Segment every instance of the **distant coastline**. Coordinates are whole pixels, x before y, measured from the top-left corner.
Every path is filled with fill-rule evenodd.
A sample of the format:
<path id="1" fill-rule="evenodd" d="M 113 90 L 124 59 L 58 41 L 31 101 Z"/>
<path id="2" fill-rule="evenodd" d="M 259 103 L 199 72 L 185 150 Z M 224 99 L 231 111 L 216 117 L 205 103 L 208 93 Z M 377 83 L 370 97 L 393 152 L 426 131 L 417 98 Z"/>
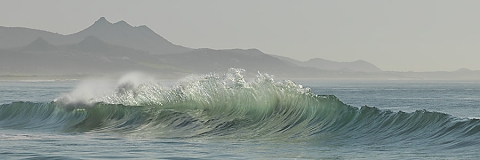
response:
<path id="1" fill-rule="evenodd" d="M 205 48 L 193 49 L 172 43 L 156 33 L 146 26 L 132 26 L 124 21 L 112 23 L 102 17 L 88 27 L 76 33 L 68 35 L 63 35 L 45 31 L 20 27 L 0 27 L 0 80 L 77 80 L 92 77 L 99 77 L 124 74 L 133 71 L 139 71 L 144 72 L 160 79 L 176 79 L 195 74 L 224 73 L 230 68 L 245 68 L 247 77 L 255 77 L 257 72 L 270 74 L 279 79 L 346 80 L 480 80 L 480 72 L 463 68 L 456 71 L 420 72 L 401 72 L 385 71 L 366 61 L 360 60 L 349 62 L 337 62 L 318 58 L 314 58 L 307 61 L 299 61 L 292 58 L 265 53 L 257 49 L 213 49 Z"/>

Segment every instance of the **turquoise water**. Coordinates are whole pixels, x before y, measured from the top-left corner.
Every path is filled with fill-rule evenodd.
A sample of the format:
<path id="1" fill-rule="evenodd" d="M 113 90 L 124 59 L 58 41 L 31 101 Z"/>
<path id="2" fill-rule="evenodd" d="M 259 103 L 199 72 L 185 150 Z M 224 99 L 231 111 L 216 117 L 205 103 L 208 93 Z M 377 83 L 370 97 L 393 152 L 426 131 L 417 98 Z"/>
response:
<path id="1" fill-rule="evenodd" d="M 480 138 L 480 109 L 480 84 L 475 82 L 395 81 L 296 81 L 278 81 L 260 73 L 256 80 L 244 80 L 241 70 L 233 70 L 224 75 L 207 75 L 187 78 L 177 81 L 161 81 L 129 75 L 115 80 L 94 79 L 83 81 L 0 81 L 0 159 L 157 159 L 346 159 L 412 159 L 472 159 L 479 156 L 478 150 Z"/>

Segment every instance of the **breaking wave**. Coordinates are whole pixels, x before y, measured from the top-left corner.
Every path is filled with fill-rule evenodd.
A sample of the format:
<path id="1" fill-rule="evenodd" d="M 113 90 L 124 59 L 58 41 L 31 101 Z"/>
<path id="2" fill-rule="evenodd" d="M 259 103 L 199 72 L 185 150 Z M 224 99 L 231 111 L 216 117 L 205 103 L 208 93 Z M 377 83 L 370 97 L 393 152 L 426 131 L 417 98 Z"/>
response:
<path id="1" fill-rule="evenodd" d="M 478 144 L 480 137 L 480 121 L 476 119 L 464 119 L 453 117 L 447 114 L 422 110 L 410 113 L 389 111 L 367 106 L 359 108 L 346 105 L 333 95 L 316 95 L 308 89 L 289 80 L 276 82 L 271 76 L 259 73 L 255 80 L 247 81 L 243 76 L 243 69 L 232 69 L 224 75 L 212 74 L 188 78 L 169 86 L 147 78 L 133 79 L 126 78 L 114 83 L 112 89 L 89 89 L 88 94 L 84 91 L 87 86 L 83 85 L 71 93 L 63 95 L 49 103 L 17 102 L 0 105 L 0 127 L 12 129 L 28 129 L 65 132 L 92 132 L 96 133 L 113 132 L 135 137 L 178 138 L 249 139 L 260 139 L 280 141 L 296 141 L 320 144 L 380 143 L 385 145 L 403 143 L 457 148 Z"/>

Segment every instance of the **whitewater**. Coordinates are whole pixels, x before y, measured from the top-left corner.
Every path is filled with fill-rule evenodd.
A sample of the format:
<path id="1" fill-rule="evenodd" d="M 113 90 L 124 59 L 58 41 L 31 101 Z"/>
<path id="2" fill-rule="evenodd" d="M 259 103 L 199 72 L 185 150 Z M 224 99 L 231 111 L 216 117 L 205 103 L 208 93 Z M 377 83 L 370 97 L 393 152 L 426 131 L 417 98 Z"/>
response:
<path id="1" fill-rule="evenodd" d="M 478 108 L 480 104 L 480 87 L 475 82 L 461 83 L 431 82 L 414 83 L 410 82 L 369 83 L 306 81 L 276 80 L 268 74 L 259 73 L 255 79 L 247 80 L 242 69 L 230 69 L 227 73 L 190 76 L 181 80 L 165 82 L 139 73 L 129 74 L 115 80 L 96 79 L 81 81 L 23 82 L 1 81 L 0 118 L 0 159 L 149 159 L 296 159 L 384 159 L 388 158 L 405 159 L 417 158 L 424 159 L 471 159 L 479 156 L 480 124 Z M 455 103 L 461 107 L 448 106 Z"/>

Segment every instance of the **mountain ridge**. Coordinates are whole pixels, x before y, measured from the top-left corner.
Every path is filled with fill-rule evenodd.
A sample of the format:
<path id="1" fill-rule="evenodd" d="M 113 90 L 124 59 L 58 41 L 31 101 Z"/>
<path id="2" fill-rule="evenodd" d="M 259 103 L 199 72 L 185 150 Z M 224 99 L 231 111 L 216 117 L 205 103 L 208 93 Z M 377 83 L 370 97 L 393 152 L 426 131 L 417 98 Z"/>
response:
<path id="1" fill-rule="evenodd" d="M 35 40 L 40 37 L 45 40 L 54 45 L 58 45 L 71 44 L 79 41 L 79 39 L 72 37 L 67 37 L 64 35 L 47 31 L 22 27 L 6 27 L 0 26 L 0 48 L 5 49 L 22 47 L 29 44 Z"/>
<path id="2" fill-rule="evenodd" d="M 143 50 L 151 53 L 152 54 L 164 54 L 179 53 L 188 51 L 191 49 L 178 45 L 172 43 L 156 33 L 148 27 L 144 25 L 138 27 L 134 27 L 122 20 L 115 23 L 108 22 L 105 17 L 101 17 L 90 26 L 85 29 L 73 34 L 67 35 L 73 37 L 84 38 L 90 36 L 95 36 L 110 44 L 114 44 L 123 46 L 139 50 Z"/>
<path id="3" fill-rule="evenodd" d="M 40 37 L 39 36 L 36 40 L 31 43 L 23 47 L 22 46 L 22 50 L 29 51 L 44 51 L 42 52 L 48 51 L 52 51 L 56 49 L 56 46 L 55 46 L 51 44 L 47 41 L 44 39 Z"/>
<path id="4" fill-rule="evenodd" d="M 362 60 L 350 62 L 337 62 L 316 58 L 304 62 L 285 57 L 267 54 L 257 49 L 211 49 L 207 48 L 193 49 L 175 45 L 159 35 L 145 25 L 134 27 L 124 21 L 113 23 L 109 22 L 105 17 L 101 17 L 90 26 L 76 33 L 68 35 L 63 35 L 50 32 L 25 28 L 21 29 L 17 28 L 0 27 L 0 75 L 44 75 L 77 74 L 83 75 L 94 74 L 102 74 L 107 75 L 135 71 L 142 71 L 153 74 L 163 78 L 177 78 L 197 73 L 206 74 L 213 72 L 224 72 L 231 68 L 244 68 L 254 77 L 257 72 L 273 74 L 278 77 L 302 79 L 384 79 L 444 79 L 456 76 L 466 79 L 480 79 L 480 71 L 472 71 L 463 69 L 453 72 L 420 73 L 416 72 L 385 72 L 374 65 Z"/>
<path id="5" fill-rule="evenodd" d="M 313 58 L 309 60 L 305 61 L 301 61 L 297 60 L 287 57 L 275 55 L 272 55 L 275 57 L 285 61 L 289 63 L 289 65 L 294 65 L 306 67 L 311 67 L 324 70 L 334 70 L 332 71 L 339 70 L 349 71 L 366 72 L 382 72 L 383 70 L 368 62 L 363 60 L 359 60 L 350 62 L 339 62 L 327 60 L 320 58 Z"/>

